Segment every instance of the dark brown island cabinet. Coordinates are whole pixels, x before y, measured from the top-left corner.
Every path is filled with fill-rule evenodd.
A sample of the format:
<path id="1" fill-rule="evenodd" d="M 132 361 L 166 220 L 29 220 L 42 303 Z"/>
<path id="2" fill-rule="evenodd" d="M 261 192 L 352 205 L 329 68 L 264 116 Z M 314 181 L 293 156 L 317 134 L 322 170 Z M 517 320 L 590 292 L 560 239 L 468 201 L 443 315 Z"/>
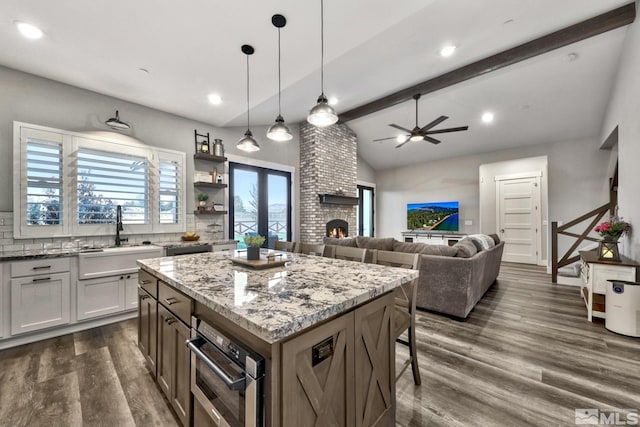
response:
<path id="1" fill-rule="evenodd" d="M 394 425 L 395 411 L 395 376 L 393 326 L 394 301 L 393 293 L 389 292 L 290 336 L 280 342 L 269 343 L 241 328 L 205 305 L 192 299 L 144 270 L 139 271 L 139 329 L 138 344 L 150 370 L 183 426 L 218 426 L 190 391 L 191 353 L 185 344 L 190 335 L 189 318 L 202 319 L 264 357 L 266 361 L 263 396 L 264 425 L 268 427 L 314 425 L 355 426 L 359 427 Z"/>

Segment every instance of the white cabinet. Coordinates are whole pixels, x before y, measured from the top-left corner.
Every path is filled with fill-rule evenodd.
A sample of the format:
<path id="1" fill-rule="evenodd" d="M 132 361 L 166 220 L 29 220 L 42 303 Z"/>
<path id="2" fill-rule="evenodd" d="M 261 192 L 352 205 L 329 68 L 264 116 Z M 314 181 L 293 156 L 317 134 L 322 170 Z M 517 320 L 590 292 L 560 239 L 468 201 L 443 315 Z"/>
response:
<path id="1" fill-rule="evenodd" d="M 56 273 L 11 279 L 11 333 L 14 335 L 69 323 L 70 319 L 70 273 Z"/>
<path id="2" fill-rule="evenodd" d="M 94 279 L 84 280 L 78 280 L 77 285 L 77 316 L 78 320 L 83 320 L 133 309 L 137 308 L 138 301 L 137 294 L 137 281 L 138 277 L 137 273 L 123 275 L 103 277 Z"/>
<path id="3" fill-rule="evenodd" d="M 213 244 L 212 247 L 212 251 L 215 252 L 231 252 L 236 250 L 237 248 L 237 244 L 238 243 L 234 242 L 233 243 L 223 244 Z"/>
<path id="4" fill-rule="evenodd" d="M 580 253 L 581 261 L 582 294 L 587 310 L 587 319 L 591 322 L 593 317 L 606 318 L 605 309 L 605 297 L 608 280 L 636 281 L 636 269 L 638 265 L 624 256 L 622 262 L 616 262 L 599 260 L 596 251 L 585 251 Z"/>

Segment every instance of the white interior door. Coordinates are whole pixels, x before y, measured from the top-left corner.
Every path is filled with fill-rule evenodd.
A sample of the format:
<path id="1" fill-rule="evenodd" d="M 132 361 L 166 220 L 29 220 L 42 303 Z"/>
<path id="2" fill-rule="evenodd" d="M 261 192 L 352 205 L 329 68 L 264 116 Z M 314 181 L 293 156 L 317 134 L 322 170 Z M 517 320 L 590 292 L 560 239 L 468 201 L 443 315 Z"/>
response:
<path id="1" fill-rule="evenodd" d="M 508 262 L 538 264 L 539 244 L 539 222 L 540 214 L 539 210 L 540 190 L 540 176 L 528 176 L 509 179 L 509 177 L 496 177 L 497 189 L 497 224 L 501 239 L 505 244 L 502 260 Z"/>

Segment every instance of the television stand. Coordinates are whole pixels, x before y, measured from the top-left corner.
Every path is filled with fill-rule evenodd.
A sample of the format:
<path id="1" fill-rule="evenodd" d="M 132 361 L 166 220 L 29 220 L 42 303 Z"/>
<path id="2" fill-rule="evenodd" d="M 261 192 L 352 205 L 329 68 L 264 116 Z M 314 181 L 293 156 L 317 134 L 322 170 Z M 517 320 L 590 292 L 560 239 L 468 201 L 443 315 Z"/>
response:
<path id="1" fill-rule="evenodd" d="M 464 237 L 466 236 L 465 234 L 430 231 L 410 230 L 402 233 L 402 241 L 407 242 L 422 243 L 436 245 L 445 245 L 452 246 Z"/>

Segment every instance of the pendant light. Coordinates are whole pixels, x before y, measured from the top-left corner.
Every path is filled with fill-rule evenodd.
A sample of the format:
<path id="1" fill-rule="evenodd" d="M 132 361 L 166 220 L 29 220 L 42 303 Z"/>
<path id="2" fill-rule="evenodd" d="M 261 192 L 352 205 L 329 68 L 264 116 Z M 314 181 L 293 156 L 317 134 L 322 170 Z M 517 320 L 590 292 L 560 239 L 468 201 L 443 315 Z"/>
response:
<path id="1" fill-rule="evenodd" d="M 116 112 L 115 117 L 113 117 L 109 119 L 105 122 L 105 124 L 115 130 L 127 130 L 131 128 L 131 125 L 128 123 L 120 120 L 119 113 L 118 109 Z"/>
<path id="2" fill-rule="evenodd" d="M 245 133 L 243 138 L 237 143 L 237 148 L 244 151 L 249 152 L 254 152 L 260 150 L 259 145 L 253 137 L 252 133 L 249 127 L 250 126 L 249 99 L 249 56 L 254 53 L 254 48 L 249 45 L 242 45 L 241 50 L 246 55 L 247 69 L 247 129 Z"/>
<path id="3" fill-rule="evenodd" d="M 324 93 L 324 80 L 323 76 L 324 58 L 324 15 L 323 0 L 321 0 L 321 95 L 317 98 L 317 103 L 310 111 L 306 120 L 313 125 L 319 127 L 326 127 L 338 122 L 338 117 L 335 111 L 328 103 L 328 101 Z"/>
<path id="4" fill-rule="evenodd" d="M 267 132 L 267 137 L 271 140 L 278 142 L 288 141 L 294 138 L 289 129 L 285 124 L 284 120 L 281 114 L 281 54 L 280 31 L 286 24 L 286 18 L 282 15 L 277 14 L 272 16 L 272 24 L 278 29 L 278 115 L 275 121 L 275 124 L 270 127 Z"/>

